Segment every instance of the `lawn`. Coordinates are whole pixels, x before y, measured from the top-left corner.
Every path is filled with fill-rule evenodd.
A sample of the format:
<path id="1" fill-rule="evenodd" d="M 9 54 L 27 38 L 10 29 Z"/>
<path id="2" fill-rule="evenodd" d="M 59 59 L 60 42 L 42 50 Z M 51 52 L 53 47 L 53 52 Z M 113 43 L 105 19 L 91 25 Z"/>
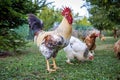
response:
<path id="1" fill-rule="evenodd" d="M 114 42 L 118 41 L 110 37 L 107 37 L 106 41 L 102 41 L 99 39 L 97 39 L 97 47 L 95 51 L 95 58 L 93 61 L 79 62 L 77 60 L 73 60 L 74 65 L 70 65 L 65 62 L 66 61 L 66 57 L 64 51 L 62 50 L 59 52 L 56 58 L 57 64 L 61 69 L 57 70 L 57 71 L 52 73 L 48 73 L 46 70 L 46 65 L 44 57 L 42 56 L 38 50 L 38 48 L 31 42 L 27 45 L 31 46 L 29 47 L 28 48 L 17 55 L 13 56 L 9 56 L 4 58 L 0 58 L 0 80 L 120 80 L 120 60 L 119 60 L 114 56 L 113 47 Z"/>

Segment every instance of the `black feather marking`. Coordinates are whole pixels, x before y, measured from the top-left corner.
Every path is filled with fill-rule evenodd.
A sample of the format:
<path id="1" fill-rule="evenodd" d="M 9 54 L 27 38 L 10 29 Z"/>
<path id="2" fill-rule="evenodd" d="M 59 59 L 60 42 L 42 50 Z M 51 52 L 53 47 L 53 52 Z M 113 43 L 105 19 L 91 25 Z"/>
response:
<path id="1" fill-rule="evenodd" d="M 70 47 L 72 48 L 73 43 L 70 43 Z"/>
<path id="2" fill-rule="evenodd" d="M 89 52 L 88 48 L 86 48 L 83 56 L 86 58 L 87 58 Z"/>
<path id="3" fill-rule="evenodd" d="M 34 34 L 40 30 L 42 30 L 42 29 L 44 25 L 41 19 L 40 21 L 34 14 L 28 14 L 28 17 L 29 27 L 33 32 Z"/>
<path id="4" fill-rule="evenodd" d="M 58 51 L 57 49 L 56 52 L 55 50 L 52 56 L 54 59 L 57 55 Z"/>
<path id="5" fill-rule="evenodd" d="M 64 38 L 61 36 L 60 35 L 61 41 L 57 42 L 58 45 L 62 45 L 63 41 L 64 43 Z"/>

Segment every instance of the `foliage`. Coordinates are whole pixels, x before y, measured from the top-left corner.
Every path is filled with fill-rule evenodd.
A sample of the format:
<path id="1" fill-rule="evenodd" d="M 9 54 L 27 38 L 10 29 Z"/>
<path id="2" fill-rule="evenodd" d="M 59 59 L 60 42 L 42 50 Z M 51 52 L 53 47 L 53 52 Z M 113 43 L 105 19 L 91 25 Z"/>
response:
<path id="1" fill-rule="evenodd" d="M 29 33 L 29 28 L 28 24 L 24 24 L 20 26 L 19 27 L 14 29 L 14 30 L 19 36 L 20 34 L 22 38 L 26 39 L 28 37 Z"/>
<path id="2" fill-rule="evenodd" d="M 62 69 L 57 70 L 57 71 L 52 73 L 48 73 L 46 70 L 46 66 L 45 65 L 46 63 L 44 58 L 41 53 L 40 55 L 38 48 L 36 47 L 37 46 L 32 44 L 34 43 L 30 43 L 27 45 L 31 45 L 25 53 L 28 53 L 26 54 L 22 54 L 20 55 L 3 58 L 0 58 L 0 66 L 1 64 L 0 71 L 0 76 L 1 80 L 119 80 L 120 78 L 120 63 L 118 59 L 114 56 L 113 49 L 113 45 L 116 40 L 112 38 L 107 37 L 106 41 L 104 41 L 104 42 L 99 39 L 97 39 L 97 48 L 95 51 L 95 59 L 92 61 L 79 62 L 76 60 L 71 61 L 75 64 L 72 65 L 68 64 L 64 61 L 66 61 L 66 55 L 63 50 L 59 52 L 56 58 L 57 65 Z"/>
<path id="3" fill-rule="evenodd" d="M 52 26 L 53 28 L 53 24 L 56 22 L 61 22 L 62 21 L 62 17 L 60 11 L 58 10 L 54 10 L 54 7 L 50 8 L 46 7 L 44 7 L 40 12 L 38 15 L 38 17 L 42 20 L 43 20 L 44 25 L 44 29 L 47 30 L 51 28 Z"/>
<path id="4" fill-rule="evenodd" d="M 79 19 L 75 20 L 75 24 L 73 25 L 74 27 L 73 28 L 77 30 L 89 30 L 94 28 L 90 26 L 93 26 L 91 24 L 86 17 L 81 18 L 83 19 Z M 75 17 L 76 19 L 78 16 L 78 14 L 76 14 Z"/>
<path id="5" fill-rule="evenodd" d="M 19 27 L 19 29 L 14 29 L 17 28 L 18 28 L 19 25 L 23 25 L 23 23 L 28 23 L 26 19 L 26 14 L 31 13 L 35 13 L 43 7 L 51 3 L 46 3 L 46 0 L 0 0 L 0 34 L 1 32 L 0 37 L 0 52 L 3 51 L 14 51 L 14 53 L 17 49 L 22 48 L 26 47 L 25 46 L 25 42 L 26 44 L 25 37 L 29 34 L 27 33 L 29 29 L 28 28 L 23 26 Z M 26 28 L 27 30 L 25 33 Z"/>
<path id="6" fill-rule="evenodd" d="M 21 25 L 26 22 L 26 14 L 30 13 L 34 13 L 41 8 L 41 7 L 46 5 L 46 0 L 43 1 L 44 0 L 41 0 L 42 2 L 42 4 L 40 5 L 36 3 L 36 4 L 31 1 L 33 0 L 13 0 L 15 1 L 11 0 L 0 0 L 0 16 L 1 14 L 0 19 L 0 29 L 3 28 L 9 27 L 10 29 L 13 28 L 17 27 L 17 26 Z"/>
<path id="7" fill-rule="evenodd" d="M 90 20 L 91 23 L 97 28 L 101 30 L 106 29 L 112 29 L 116 27 L 115 25 L 120 25 L 119 21 L 120 19 L 120 4 L 119 0 L 109 0 L 111 1 L 107 0 L 86 0 L 91 3 L 91 7 L 90 12 L 92 15 L 89 20 Z"/>
<path id="8" fill-rule="evenodd" d="M 0 45 L 0 52 L 8 51 L 9 52 L 14 52 L 12 51 L 16 52 L 18 49 L 22 48 L 20 49 L 27 47 L 25 46 L 27 42 L 25 40 L 23 37 L 20 37 L 22 36 L 17 33 L 12 29 L 5 29 L 7 28 L 0 30 L 1 35 L 0 36 L 0 41 L 1 39 L 0 43 L 1 47 Z"/>
<path id="9" fill-rule="evenodd" d="M 113 36 L 113 31 L 111 30 L 103 30 L 102 33 L 106 36 Z"/>
<path id="10" fill-rule="evenodd" d="M 95 14 L 93 10 L 93 16 L 91 16 L 89 20 L 90 20 L 90 21 L 93 25 L 95 27 L 100 30 L 108 29 L 112 29 L 110 28 L 113 27 L 113 23 L 109 20 L 106 14 L 103 13 L 108 12 L 104 10 L 100 11 L 102 9 L 98 10 L 97 8 L 97 12 L 96 10 Z M 94 9 L 95 9 L 95 8 L 94 7 Z M 91 12 L 92 12 L 92 11 L 91 10 Z"/>
<path id="11" fill-rule="evenodd" d="M 91 26 L 78 25 L 75 25 L 75 30 L 84 31 L 88 30 L 89 31 L 94 29 L 96 29 Z"/>
<path id="12" fill-rule="evenodd" d="M 84 18 L 80 20 L 76 20 L 75 24 L 76 22 L 76 26 L 77 25 L 90 26 L 91 26 L 91 24 L 85 16 Z"/>

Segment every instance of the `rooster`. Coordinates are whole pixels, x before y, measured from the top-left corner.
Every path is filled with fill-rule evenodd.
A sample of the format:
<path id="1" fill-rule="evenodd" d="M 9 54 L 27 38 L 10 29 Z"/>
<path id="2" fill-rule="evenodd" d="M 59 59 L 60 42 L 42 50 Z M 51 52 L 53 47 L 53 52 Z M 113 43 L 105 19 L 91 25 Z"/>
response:
<path id="1" fill-rule="evenodd" d="M 64 48 L 65 53 L 66 51 L 66 55 L 67 59 L 66 62 L 70 64 L 74 64 L 70 62 L 70 60 L 76 58 L 80 61 L 91 60 L 95 59 L 94 58 L 93 54 L 90 52 L 87 46 L 84 42 L 80 41 L 79 39 L 72 36 L 70 40 L 70 42 L 68 46 Z"/>
<path id="2" fill-rule="evenodd" d="M 120 58 L 120 40 L 118 40 L 114 45 L 114 51 L 115 55 L 119 60 Z"/>
<path id="3" fill-rule="evenodd" d="M 84 41 L 88 47 L 90 51 L 94 54 L 94 51 L 96 47 L 95 40 L 96 42 L 96 37 L 100 36 L 99 35 L 99 33 L 94 32 L 92 33 L 86 37 Z"/>
<path id="4" fill-rule="evenodd" d="M 71 13 L 71 9 L 69 7 L 65 7 L 62 11 L 62 14 L 63 18 L 61 23 L 60 24 L 55 30 L 51 31 L 43 31 L 42 28 L 41 24 L 43 22 L 39 20 L 35 15 L 31 14 L 28 15 L 28 20 L 30 27 L 31 31 L 32 29 L 34 33 L 34 41 L 37 45 L 39 48 L 39 49 L 43 55 L 44 56 L 45 56 L 47 68 L 48 72 L 52 72 L 57 70 L 58 69 L 60 68 L 58 67 L 57 67 L 56 63 L 55 58 L 59 50 L 60 50 L 69 44 L 69 41 L 71 37 L 72 29 L 73 18 Z M 53 63 L 52 66 L 53 64 L 53 69 L 51 68 L 50 67 L 49 59 L 52 58 Z"/>

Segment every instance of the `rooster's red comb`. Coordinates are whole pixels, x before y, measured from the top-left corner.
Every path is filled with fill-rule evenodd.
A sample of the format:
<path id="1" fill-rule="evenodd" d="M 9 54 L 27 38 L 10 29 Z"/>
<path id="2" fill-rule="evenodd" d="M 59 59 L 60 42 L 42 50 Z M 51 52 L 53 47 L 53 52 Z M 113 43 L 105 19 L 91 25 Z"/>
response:
<path id="1" fill-rule="evenodd" d="M 62 11 L 62 15 L 64 16 L 67 12 L 67 14 L 71 13 L 71 9 L 69 7 L 65 7 Z"/>

